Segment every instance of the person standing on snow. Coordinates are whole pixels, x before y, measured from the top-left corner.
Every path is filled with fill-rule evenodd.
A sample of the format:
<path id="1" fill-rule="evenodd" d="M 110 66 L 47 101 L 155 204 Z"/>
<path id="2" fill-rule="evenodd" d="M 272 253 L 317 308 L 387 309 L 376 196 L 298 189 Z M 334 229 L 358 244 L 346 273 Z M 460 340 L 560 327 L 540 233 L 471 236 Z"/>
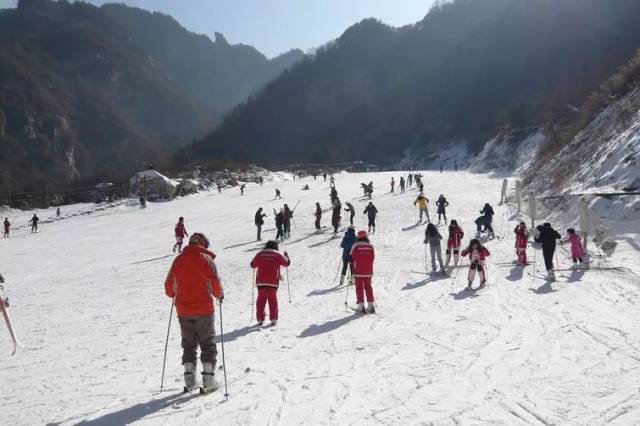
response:
<path id="1" fill-rule="evenodd" d="M 574 228 L 568 228 L 566 236 L 564 242 L 569 242 L 570 244 L 571 253 L 574 269 L 578 264 L 583 264 L 583 259 L 585 254 L 580 235 L 576 232 Z"/>
<path id="2" fill-rule="evenodd" d="M 290 238 L 291 222 L 293 215 L 293 211 L 289 208 L 287 204 L 285 202 L 284 207 L 284 221 L 283 226 L 284 238 Z"/>
<path id="3" fill-rule="evenodd" d="M 395 180 L 393 176 L 391 179 L 390 185 L 391 189 L 390 188 L 390 193 L 394 193 L 395 187 Z"/>
<path id="4" fill-rule="evenodd" d="M 375 251 L 368 239 L 367 231 L 362 230 L 357 233 L 357 240 L 353 245 L 350 253 L 352 261 L 352 272 L 355 280 L 356 294 L 356 303 L 357 301 L 356 311 L 360 313 L 375 313 L 375 301 L 372 286 L 373 266 L 375 258 Z M 368 306 L 365 311 L 364 301 L 365 294 Z"/>
<path id="5" fill-rule="evenodd" d="M 184 371 L 185 392 L 190 392 L 195 386 L 196 358 L 198 344 L 201 352 L 200 357 L 202 365 L 202 392 L 209 392 L 220 387 L 214 377 L 217 353 L 214 324 L 214 297 L 222 303 L 224 296 L 223 291 L 214 261 L 215 255 L 208 250 L 209 242 L 205 235 L 201 233 L 194 233 L 189 240 L 189 245 L 175 258 L 164 284 L 166 295 L 174 300 L 181 331 L 183 353 L 182 360 Z"/>
<path id="6" fill-rule="evenodd" d="M 442 253 L 440 241 L 443 239 L 441 235 L 434 224 L 430 223 L 426 226 L 424 245 L 429 244 L 430 248 L 430 252 L 432 268 L 432 272 L 435 273 L 437 272 L 436 265 L 436 256 L 440 267 L 441 274 L 445 274 L 446 272 L 442 260 Z"/>
<path id="7" fill-rule="evenodd" d="M 189 237 L 184 224 L 184 218 L 180 216 L 179 220 L 174 229 L 175 239 L 176 237 L 176 242 L 173 247 L 173 251 L 175 254 L 176 250 L 180 253 L 182 252 L 182 247 L 185 236 Z"/>
<path id="8" fill-rule="evenodd" d="M 330 177 L 330 186 L 331 188 L 335 188 L 335 178 L 332 173 L 332 175 Z"/>
<path id="9" fill-rule="evenodd" d="M 444 219 L 444 223 L 447 224 L 446 209 L 446 208 L 449 204 L 449 203 L 443 195 L 444 194 L 440 194 L 438 199 L 436 202 L 438 218 L 438 224 L 442 223 L 441 222 L 441 215 Z"/>
<path id="10" fill-rule="evenodd" d="M 256 304 L 256 317 L 259 325 L 261 326 L 265 319 L 265 307 L 268 301 L 269 309 L 269 316 L 272 326 L 276 326 L 278 319 L 278 305 L 277 292 L 281 278 L 280 267 L 288 267 L 291 263 L 288 253 L 285 251 L 283 255 L 278 252 L 279 247 L 277 241 L 268 241 L 265 245 L 264 249 L 257 253 L 250 263 L 251 269 L 256 269 L 256 279 L 255 284 L 258 289 L 258 294 Z"/>
<path id="11" fill-rule="evenodd" d="M 9 218 L 5 218 L 4 223 L 4 238 L 9 237 L 10 231 L 10 227 L 11 225 L 8 219 Z"/>
<path id="12" fill-rule="evenodd" d="M 283 241 L 284 239 L 284 211 L 282 208 L 278 213 L 274 208 L 273 210 L 275 217 L 275 223 L 277 231 L 276 237 L 276 241 Z"/>
<path id="13" fill-rule="evenodd" d="M 333 203 L 332 208 L 333 208 L 331 222 L 334 229 L 334 234 L 337 234 L 341 219 L 341 214 L 342 206 L 340 201 L 339 198 L 336 198 Z"/>
<path id="14" fill-rule="evenodd" d="M 343 250 L 342 256 L 343 264 L 342 268 L 340 282 L 343 286 L 348 267 L 351 273 L 351 278 L 353 278 L 353 274 L 351 253 L 351 249 L 356 240 L 355 228 L 351 225 L 346 231 L 341 243 L 340 246 Z"/>
<path id="15" fill-rule="evenodd" d="M 419 219 L 419 223 L 423 223 L 423 214 L 427 215 L 426 216 L 427 222 L 430 223 L 430 219 L 428 210 L 428 206 L 429 200 L 421 193 L 416 199 L 414 202 L 414 206 L 418 206 L 420 214 Z"/>
<path id="16" fill-rule="evenodd" d="M 400 188 L 400 192 L 402 193 L 405 193 L 405 180 L 403 176 L 401 177 L 400 178 L 399 184 Z"/>
<path id="17" fill-rule="evenodd" d="M 529 232 L 526 226 L 525 222 L 521 221 L 517 227 L 513 230 L 516 236 L 515 245 L 517 257 L 517 265 L 527 265 L 527 251 L 526 253 L 528 242 Z"/>
<path id="18" fill-rule="evenodd" d="M 315 226 L 316 232 L 320 232 L 321 228 L 322 209 L 319 202 L 316 202 L 316 209 L 314 214 L 315 218 Z"/>
<path id="19" fill-rule="evenodd" d="M 281 198 L 281 193 L 279 189 L 277 187 L 275 190 L 275 198 L 273 199 L 281 199 L 282 197 Z"/>
<path id="20" fill-rule="evenodd" d="M 468 285 L 466 289 L 469 291 L 473 290 L 472 286 L 475 276 L 477 270 L 480 278 L 480 289 L 484 288 L 486 285 L 486 279 L 485 260 L 490 254 L 489 250 L 481 244 L 479 240 L 473 238 L 470 242 L 468 247 L 461 252 L 462 257 L 469 256 L 469 262 Z"/>
<path id="21" fill-rule="evenodd" d="M 264 179 L 261 175 L 259 178 L 259 184 L 262 188 L 264 184 Z"/>
<path id="22" fill-rule="evenodd" d="M 411 187 L 412 187 L 413 181 L 413 175 L 414 174 L 410 173 L 408 175 L 408 186 Z"/>
<path id="23" fill-rule="evenodd" d="M 367 214 L 368 220 L 368 232 L 370 233 L 374 233 L 375 235 L 376 222 L 376 218 L 378 213 L 378 209 L 374 206 L 372 202 L 369 202 L 364 211 L 363 214 Z"/>
<path id="24" fill-rule="evenodd" d="M 344 211 L 349 213 L 350 226 L 353 226 L 354 224 L 354 218 L 356 213 L 354 208 L 352 204 L 348 202 L 346 202 L 347 209 L 346 207 L 344 210 Z"/>
<path id="25" fill-rule="evenodd" d="M 32 218 L 29 222 L 30 224 L 31 222 L 31 233 L 34 233 L 38 231 L 38 223 L 40 219 L 38 218 L 36 214 L 34 214 Z"/>
<path id="26" fill-rule="evenodd" d="M 446 257 L 446 264 L 447 268 L 449 267 L 452 254 L 454 258 L 454 265 L 458 265 L 459 260 L 459 256 L 461 245 L 462 240 L 464 236 L 464 232 L 455 219 L 452 219 L 449 228 L 449 232 L 447 244 Z"/>
<path id="27" fill-rule="evenodd" d="M 556 248 L 556 244 L 557 240 L 561 240 L 560 234 L 554 229 L 552 227 L 550 223 L 544 223 L 541 228 L 538 237 L 534 240 L 542 245 L 543 256 L 546 270 L 547 272 L 547 280 L 551 281 L 555 281 L 555 275 L 554 271 L 553 258 Z"/>
<path id="28" fill-rule="evenodd" d="M 267 216 L 267 215 L 263 213 L 263 209 L 261 206 L 256 212 L 254 218 L 254 222 L 256 226 L 257 230 L 257 241 L 261 241 L 261 235 L 262 227 L 264 224 L 264 220 Z"/>

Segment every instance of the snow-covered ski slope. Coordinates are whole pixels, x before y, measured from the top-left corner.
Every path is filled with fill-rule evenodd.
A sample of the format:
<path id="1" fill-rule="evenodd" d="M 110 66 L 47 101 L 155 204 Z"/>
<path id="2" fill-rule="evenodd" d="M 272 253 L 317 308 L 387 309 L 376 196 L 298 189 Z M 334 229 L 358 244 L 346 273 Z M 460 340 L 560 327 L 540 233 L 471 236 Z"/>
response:
<path id="1" fill-rule="evenodd" d="M 466 232 L 465 243 L 474 230 L 473 221 L 487 200 L 496 208 L 495 230 L 507 238 L 489 242 L 489 287 L 479 292 L 465 292 L 466 269 L 454 269 L 451 278 L 424 275 L 423 226 L 416 226 L 415 188 L 404 194 L 388 194 L 390 177 L 402 173 L 340 174 L 336 183 L 342 201 L 352 201 L 358 210 L 357 225 L 365 224 L 359 182 L 375 182 L 374 202 L 380 211 L 379 232 L 371 239 L 377 250 L 374 285 L 379 313 L 360 317 L 345 308 L 345 288 L 334 288 L 340 239 L 313 233 L 314 202 L 329 208 L 329 187 L 319 178 L 248 186 L 242 198 L 237 189 L 191 196 L 168 203 L 151 203 L 145 211 L 125 206 L 42 225 L 40 234 L 31 236 L 25 228 L 0 243 L 0 269 L 5 277 L 15 329 L 27 349 L 11 357 L 12 344 L 4 327 L 0 327 L 0 422 L 4 425 L 70 424 L 265 425 L 475 424 L 640 425 L 640 278 L 625 271 L 560 272 L 557 284 L 548 285 L 516 267 L 504 264 L 515 258 L 507 208 L 497 206 L 502 181 L 468 173 L 425 173 L 426 193 L 432 201 L 442 192 L 450 200 L 449 217 L 458 219 Z M 172 324 L 164 392 L 158 393 L 170 301 L 163 293 L 163 280 L 172 260 L 173 225 L 182 214 L 189 232 L 204 231 L 211 239 L 226 292 L 223 310 L 230 399 L 225 403 L 222 391 L 206 396 L 182 396 L 181 348 L 177 321 Z M 280 322 L 274 330 L 252 327 L 250 260 L 260 246 L 254 242 L 253 212 L 262 205 L 270 215 L 265 235 L 274 236 L 271 209 L 283 204 L 272 200 L 276 184 L 291 208 L 300 200 L 290 240 L 283 245 L 293 259 L 289 273 L 293 303 L 288 304 L 286 286 L 280 289 Z M 626 266 L 640 273 L 640 252 L 630 247 L 620 248 Z M 570 265 L 563 249 L 557 254 L 563 267 Z M 348 304 L 355 304 L 352 287 Z M 329 211 L 322 222 L 329 226 Z M 307 182 L 311 191 L 300 189 Z"/>

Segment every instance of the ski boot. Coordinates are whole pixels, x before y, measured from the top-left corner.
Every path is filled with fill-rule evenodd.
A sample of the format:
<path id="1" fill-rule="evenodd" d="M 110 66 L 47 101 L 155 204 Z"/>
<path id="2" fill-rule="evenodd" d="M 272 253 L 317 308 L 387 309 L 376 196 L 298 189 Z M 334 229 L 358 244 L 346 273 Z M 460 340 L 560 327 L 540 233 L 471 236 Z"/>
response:
<path id="1" fill-rule="evenodd" d="M 271 320 L 271 326 L 273 327 L 277 325 L 277 320 Z"/>
<path id="2" fill-rule="evenodd" d="M 188 393 L 192 391 L 195 387 L 195 363 L 184 363 L 184 383 L 185 383 L 183 391 L 184 393 Z"/>
<path id="3" fill-rule="evenodd" d="M 356 306 L 355 311 L 358 313 L 362 314 L 366 313 L 366 309 L 365 308 L 364 303 L 358 303 Z"/>
<path id="4" fill-rule="evenodd" d="M 480 289 L 484 289 L 486 286 L 486 280 L 481 282 L 479 287 Z"/>
<path id="5" fill-rule="evenodd" d="M 215 379 L 214 372 L 214 364 L 210 363 L 203 363 L 202 380 L 202 386 L 200 389 L 200 394 L 206 394 L 214 391 L 218 389 L 219 385 Z"/>
<path id="6" fill-rule="evenodd" d="M 374 314 L 376 312 L 374 302 L 369 302 L 367 308 L 366 312 L 369 314 Z"/>
<path id="7" fill-rule="evenodd" d="M 472 282 L 469 282 L 467 287 L 464 289 L 467 291 L 473 291 L 472 284 Z"/>

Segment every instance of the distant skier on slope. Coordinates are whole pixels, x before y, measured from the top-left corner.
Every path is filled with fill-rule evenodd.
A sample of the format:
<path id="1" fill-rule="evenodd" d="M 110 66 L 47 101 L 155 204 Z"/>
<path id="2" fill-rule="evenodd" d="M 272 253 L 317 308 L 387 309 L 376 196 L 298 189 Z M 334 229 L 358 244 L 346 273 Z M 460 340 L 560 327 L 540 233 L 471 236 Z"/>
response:
<path id="1" fill-rule="evenodd" d="M 175 254 L 176 250 L 180 253 L 182 252 L 182 247 L 185 236 L 189 237 L 184 224 L 184 218 L 180 217 L 174 229 L 174 231 L 176 242 L 173 247 L 173 251 Z"/>
<path id="2" fill-rule="evenodd" d="M 334 234 L 337 234 L 339 226 L 340 226 L 341 218 L 341 214 L 342 206 L 340 201 L 339 198 L 336 198 L 333 203 L 332 208 L 332 215 L 331 222 L 334 229 Z"/>
<path id="3" fill-rule="evenodd" d="M 256 226 L 257 230 L 257 241 L 261 241 L 261 235 L 262 227 L 264 224 L 264 220 L 267 216 L 267 215 L 263 213 L 263 209 L 261 206 L 256 212 L 254 216 L 254 222 Z"/>
<path id="4" fill-rule="evenodd" d="M 344 203 L 348 206 L 344 209 L 344 211 L 349 213 L 349 217 L 350 225 L 353 226 L 354 224 L 354 218 L 356 214 L 355 209 L 351 203 L 349 202 Z"/>
<path id="5" fill-rule="evenodd" d="M 442 237 L 435 225 L 431 223 L 426 226 L 424 244 L 428 244 L 430 247 L 430 251 L 432 270 L 433 274 L 437 272 L 436 265 L 436 256 L 440 267 L 440 271 L 442 274 L 446 274 L 445 268 L 443 264 L 442 257 L 441 243 Z"/>
<path id="6" fill-rule="evenodd" d="M 273 199 L 281 199 L 282 197 L 281 198 L 281 193 L 279 189 L 277 187 L 275 190 L 275 198 Z"/>
<path id="7" fill-rule="evenodd" d="M 205 235 L 201 233 L 194 233 L 189 240 L 189 244 L 180 255 L 175 258 L 164 284 L 166 295 L 174 300 L 181 331 L 183 353 L 182 360 L 184 371 L 185 392 L 190 392 L 195 386 L 195 379 L 197 347 L 200 346 L 202 367 L 202 392 L 207 393 L 220 387 L 214 378 L 217 352 L 215 340 L 214 317 L 214 298 L 219 299 L 221 304 L 224 297 L 223 291 L 214 261 L 215 255 L 208 250 L 209 242 Z"/>
<path id="8" fill-rule="evenodd" d="M 391 177 L 390 188 L 390 193 L 394 193 L 395 191 L 395 181 L 394 177 Z"/>
<path id="9" fill-rule="evenodd" d="M 335 187 L 331 187 L 330 194 L 330 201 L 332 204 L 334 200 L 338 198 L 338 193 Z"/>
<path id="10" fill-rule="evenodd" d="M 367 214 L 368 220 L 368 232 L 370 233 L 374 233 L 375 235 L 376 225 L 376 218 L 378 213 L 378 209 L 374 206 L 372 202 L 369 202 L 364 211 L 363 214 Z"/>
<path id="11" fill-rule="evenodd" d="M 316 202 L 316 209 L 314 214 L 315 218 L 315 226 L 316 232 L 320 232 L 321 228 L 322 209 L 319 202 Z"/>
<path id="12" fill-rule="evenodd" d="M 449 206 L 449 203 L 443 195 L 444 194 L 440 194 L 438 199 L 436 202 L 438 218 L 438 224 L 442 223 L 441 222 L 441 215 L 444 219 L 445 226 L 447 224 L 446 209 L 447 206 Z"/>
<path id="13" fill-rule="evenodd" d="M 454 265 L 458 265 L 459 260 L 459 256 L 461 245 L 462 240 L 464 236 L 464 232 L 455 219 L 450 222 L 449 228 L 449 232 L 447 244 L 446 257 L 446 265 L 448 269 L 451 259 L 452 253 L 454 260 Z"/>
<path id="14" fill-rule="evenodd" d="M 284 219 L 283 226 L 284 238 L 288 238 L 290 237 L 291 225 L 291 221 L 293 217 L 293 212 L 285 202 L 284 207 Z"/>
<path id="15" fill-rule="evenodd" d="M 525 223 L 521 221 L 514 231 L 516 237 L 515 241 L 515 245 L 517 257 L 517 265 L 527 265 L 527 249 L 529 234 L 528 230 Z"/>
<path id="16" fill-rule="evenodd" d="M 556 248 L 556 242 L 561 239 L 560 234 L 554 229 L 552 227 L 550 223 L 544 223 L 541 228 L 538 236 L 535 241 L 542 245 L 543 256 L 547 275 L 546 279 L 550 281 L 555 281 L 555 275 L 554 271 L 553 258 Z"/>
<path id="17" fill-rule="evenodd" d="M 276 325 L 279 317 L 277 293 L 281 279 L 280 267 L 288 267 L 291 263 L 288 253 L 285 251 L 283 255 L 278 252 L 279 247 L 277 241 L 268 241 L 263 249 L 255 255 L 250 264 L 251 268 L 257 270 L 255 284 L 258 289 L 258 294 L 256 304 L 256 317 L 259 325 L 263 325 L 265 318 L 265 307 L 268 301 L 269 309 L 269 316 L 272 326 Z"/>
<path id="18" fill-rule="evenodd" d="M 429 201 L 428 198 L 421 194 L 416 198 L 414 202 L 414 206 L 417 206 L 419 209 L 419 223 L 423 223 L 423 214 L 425 215 L 428 223 L 430 223 L 430 219 L 428 209 L 428 205 Z"/>
<path id="19" fill-rule="evenodd" d="M 332 173 L 332 175 L 330 177 L 330 187 L 335 188 L 335 178 Z"/>
<path id="20" fill-rule="evenodd" d="M 243 184 L 240 186 L 241 196 L 244 195 L 244 190 L 246 186 L 246 184 Z"/>
<path id="21" fill-rule="evenodd" d="M 340 285 L 343 285 L 348 267 L 351 273 L 351 279 L 353 279 L 352 261 L 351 254 L 351 249 L 356 240 L 356 235 L 354 226 L 350 226 L 346 231 L 344 236 L 340 245 L 343 251 L 342 256 L 343 265 L 342 268 L 340 281 Z"/>
<path id="22" fill-rule="evenodd" d="M 401 177 L 400 178 L 399 184 L 400 188 L 400 192 L 402 193 L 405 193 L 405 180 L 403 176 Z"/>
<path id="23" fill-rule="evenodd" d="M 485 260 L 490 254 L 489 250 L 482 245 L 479 240 L 473 238 L 470 242 L 468 247 L 461 252 L 462 257 L 469 256 L 469 262 L 468 285 L 466 290 L 473 290 L 472 286 L 475 276 L 477 270 L 480 278 L 480 288 L 485 288 L 487 279 L 486 274 Z"/>
<path id="24" fill-rule="evenodd" d="M 9 237 L 10 233 L 10 227 L 11 225 L 8 219 L 9 218 L 5 218 L 4 223 L 4 238 Z"/>
<path id="25" fill-rule="evenodd" d="M 360 313 L 375 313 L 375 300 L 372 286 L 373 266 L 375 258 L 375 251 L 368 239 L 367 231 L 362 230 L 357 233 L 357 240 L 353 245 L 350 253 L 352 260 L 353 276 L 355 280 L 356 294 L 356 303 L 357 301 L 356 311 Z M 364 301 L 365 293 L 368 305 L 365 311 Z"/>
<path id="26" fill-rule="evenodd" d="M 494 238 L 495 234 L 493 229 L 492 224 L 493 217 L 495 213 L 492 207 L 489 203 L 486 203 L 480 212 L 482 216 L 483 220 L 477 221 L 476 219 L 476 223 L 478 228 L 478 235 L 483 232 L 488 232 L 489 238 Z"/>
<path id="27" fill-rule="evenodd" d="M 574 268 L 583 263 L 583 259 L 585 255 L 581 237 L 574 228 L 568 228 L 566 236 L 564 242 L 570 242 L 570 249 Z"/>
<path id="28" fill-rule="evenodd" d="M 40 220 L 35 213 L 32 218 L 29 222 L 30 224 L 31 222 L 31 233 L 34 233 L 38 231 L 38 223 Z"/>
<path id="29" fill-rule="evenodd" d="M 284 239 L 284 209 L 280 209 L 278 213 L 274 208 L 273 210 L 275 218 L 275 223 L 277 231 L 276 237 L 276 241 L 283 241 Z"/>
<path id="30" fill-rule="evenodd" d="M 408 175 L 408 184 L 409 188 L 411 188 L 413 184 L 413 175 L 414 174 L 410 173 Z"/>

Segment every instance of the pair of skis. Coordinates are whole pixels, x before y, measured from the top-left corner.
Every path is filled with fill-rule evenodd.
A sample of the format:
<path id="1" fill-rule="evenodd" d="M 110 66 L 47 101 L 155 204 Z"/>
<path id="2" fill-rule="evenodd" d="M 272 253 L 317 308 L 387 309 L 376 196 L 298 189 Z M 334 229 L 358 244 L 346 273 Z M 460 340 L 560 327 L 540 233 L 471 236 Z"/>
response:
<path id="1" fill-rule="evenodd" d="M 0 297 L 0 310 L 1 310 L 7 327 L 11 336 L 14 347 L 13 351 L 11 355 L 15 355 L 17 348 L 24 348 L 18 340 L 14 331 L 11 319 L 7 309 L 9 306 L 9 302 L 8 298 Z M 0 290 L 3 290 L 3 288 L 0 284 Z M 3 280 L 0 282 L 4 282 Z"/>

